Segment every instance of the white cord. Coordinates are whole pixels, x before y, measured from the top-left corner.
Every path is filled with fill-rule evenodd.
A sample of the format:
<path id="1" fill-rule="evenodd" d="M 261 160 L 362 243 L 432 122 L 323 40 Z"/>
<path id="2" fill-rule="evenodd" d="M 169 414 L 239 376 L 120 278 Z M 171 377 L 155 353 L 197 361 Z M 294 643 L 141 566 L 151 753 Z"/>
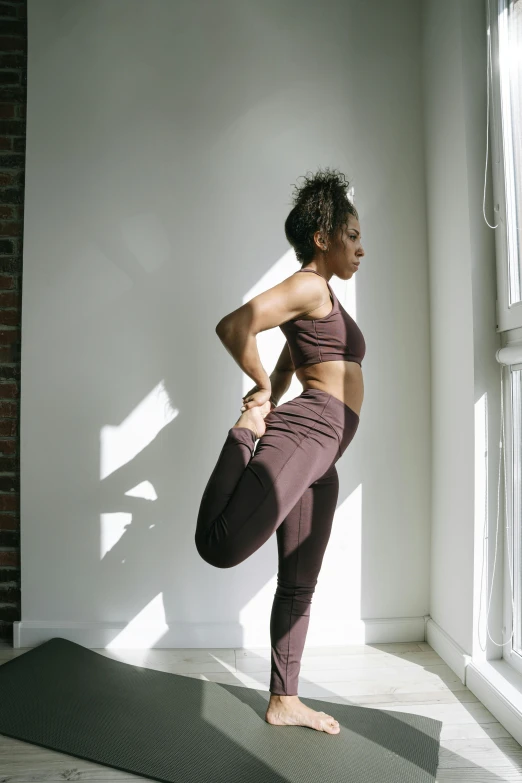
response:
<path id="1" fill-rule="evenodd" d="M 513 557 L 511 564 L 509 557 L 509 527 L 506 501 L 507 497 L 505 461 L 505 457 L 503 447 L 504 428 L 503 401 L 504 397 L 503 390 L 503 372 L 504 368 L 502 364 L 500 367 L 501 377 L 501 440 L 499 444 L 500 448 L 499 471 L 502 460 L 504 465 L 504 494 L 506 521 L 506 537 L 508 552 L 508 562 L 510 581 L 512 607 L 511 620 L 512 630 L 510 638 L 506 642 L 498 643 L 490 636 L 488 623 L 495 571 L 498 546 L 499 512 L 500 482 L 500 475 L 497 490 L 497 518 L 495 548 L 495 553 L 491 583 L 491 587 L 486 618 L 486 628 L 489 639 L 496 645 L 501 647 L 510 642 L 513 637 L 514 631 L 514 598 L 512 565 Z M 482 579 L 484 574 L 484 565 L 487 561 L 484 550 L 488 543 L 485 543 L 483 550 L 483 558 Z M 486 508 L 485 519 L 487 519 L 487 490 L 486 493 Z M 485 651 L 486 648 L 481 646 L 481 650 Z M 486 535 L 484 540 L 487 542 L 488 536 Z M 482 597 L 482 588 L 480 594 Z"/>
<path id="2" fill-rule="evenodd" d="M 490 15 L 489 0 L 487 0 L 488 16 L 488 28 L 487 32 L 488 38 L 487 63 L 487 117 L 486 140 L 486 157 L 484 183 L 483 206 L 483 215 L 486 222 L 489 227 L 494 229 L 498 227 L 499 223 L 495 226 L 490 225 L 485 214 L 485 200 L 487 176 L 488 150 L 489 134 L 489 119 L 490 115 L 489 106 L 489 91 L 491 67 L 491 40 L 490 31 L 491 27 L 490 22 Z"/>

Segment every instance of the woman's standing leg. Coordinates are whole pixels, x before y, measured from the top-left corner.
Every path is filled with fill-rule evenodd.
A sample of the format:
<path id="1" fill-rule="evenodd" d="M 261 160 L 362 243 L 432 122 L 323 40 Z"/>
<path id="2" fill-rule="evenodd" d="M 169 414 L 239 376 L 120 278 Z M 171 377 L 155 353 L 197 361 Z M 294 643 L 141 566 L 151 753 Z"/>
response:
<path id="1" fill-rule="evenodd" d="M 297 695 L 301 660 L 309 624 L 311 604 L 323 558 L 330 537 L 339 491 L 339 481 L 336 467 L 333 463 L 330 468 L 306 490 L 277 530 L 278 562 L 277 586 L 273 603 L 270 621 L 271 651 L 271 666 L 270 693 L 280 695 Z"/>

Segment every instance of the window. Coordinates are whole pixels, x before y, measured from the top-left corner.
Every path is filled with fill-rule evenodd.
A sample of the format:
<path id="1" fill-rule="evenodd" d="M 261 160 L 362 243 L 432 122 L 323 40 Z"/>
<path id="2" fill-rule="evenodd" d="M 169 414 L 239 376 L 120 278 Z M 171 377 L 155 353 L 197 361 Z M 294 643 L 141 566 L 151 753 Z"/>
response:
<path id="1" fill-rule="evenodd" d="M 488 53 L 491 64 L 491 96 L 490 113 L 492 137 L 492 162 L 497 270 L 497 330 L 502 333 L 503 346 L 497 359 L 504 365 L 502 372 L 506 380 L 503 403 L 505 414 L 503 421 L 501 468 L 505 471 L 499 483 L 499 506 L 503 505 L 508 534 L 504 549 L 505 555 L 504 595 L 510 599 L 505 601 L 504 612 L 503 656 L 516 670 L 522 673 L 522 247 L 522 0 L 487 0 L 488 24 Z"/>
<path id="2" fill-rule="evenodd" d="M 522 220 L 522 0 L 490 0 L 491 17 L 490 37 L 492 80 L 491 120 L 493 140 L 493 178 L 495 209 L 497 219 L 496 240 L 499 265 L 497 277 L 498 288 L 497 297 L 498 327 L 500 331 L 522 327 L 522 261 L 521 242 Z"/>

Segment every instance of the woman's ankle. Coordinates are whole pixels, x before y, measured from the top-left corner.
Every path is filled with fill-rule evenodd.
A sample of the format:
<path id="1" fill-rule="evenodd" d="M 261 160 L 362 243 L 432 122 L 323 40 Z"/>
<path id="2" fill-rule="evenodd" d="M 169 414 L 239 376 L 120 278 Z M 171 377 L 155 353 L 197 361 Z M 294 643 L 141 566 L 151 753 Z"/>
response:
<path id="1" fill-rule="evenodd" d="M 252 416 L 248 411 L 244 411 L 239 418 L 233 426 L 233 427 L 244 428 L 250 429 L 254 434 L 255 438 L 258 439 L 259 435 L 257 431 L 254 423 L 252 420 Z"/>
<path id="2" fill-rule="evenodd" d="M 282 703 L 298 700 L 298 695 L 282 695 L 270 693 L 270 702 L 277 702 Z"/>
<path id="3" fill-rule="evenodd" d="M 254 435 L 257 440 L 259 436 L 253 425 L 248 425 L 245 423 L 235 423 L 232 428 L 243 428 L 248 429 L 253 432 Z"/>

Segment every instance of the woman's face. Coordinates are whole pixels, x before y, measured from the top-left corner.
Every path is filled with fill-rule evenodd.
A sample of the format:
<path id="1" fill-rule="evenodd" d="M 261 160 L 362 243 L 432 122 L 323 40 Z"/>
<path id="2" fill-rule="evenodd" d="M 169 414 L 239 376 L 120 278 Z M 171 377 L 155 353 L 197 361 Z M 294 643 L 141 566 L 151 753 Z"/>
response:
<path id="1" fill-rule="evenodd" d="M 327 257 L 328 265 L 332 272 L 342 279 L 350 279 L 358 269 L 361 258 L 365 254 L 361 242 L 361 229 L 358 219 L 351 215 L 349 215 L 348 225 L 339 231 L 337 239 Z"/>

